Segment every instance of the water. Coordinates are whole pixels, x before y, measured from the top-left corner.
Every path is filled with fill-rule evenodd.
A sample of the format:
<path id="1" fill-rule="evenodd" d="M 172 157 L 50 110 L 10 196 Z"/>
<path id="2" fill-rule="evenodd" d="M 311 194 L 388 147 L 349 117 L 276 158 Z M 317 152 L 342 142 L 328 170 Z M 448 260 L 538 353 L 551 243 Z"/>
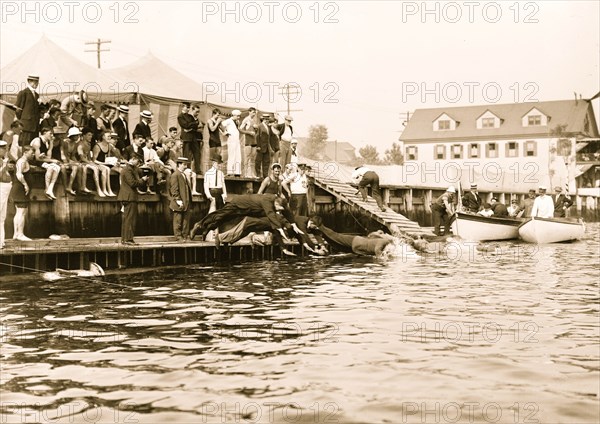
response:
<path id="1" fill-rule="evenodd" d="M 294 259 L 217 267 L 187 267 L 114 274 L 101 280 L 71 279 L 49 282 L 33 276 L 1 282 L 0 295 L 2 303 L 0 396 L 4 422 L 194 422 L 283 423 L 384 422 L 451 423 L 455 422 L 548 423 L 597 423 L 600 419 L 599 225 L 589 227 L 587 239 L 574 243 L 537 247 L 510 242 L 492 244 L 486 253 L 465 246 L 448 250 L 448 257 L 403 255 L 385 260 L 347 255 L 318 259 Z"/>

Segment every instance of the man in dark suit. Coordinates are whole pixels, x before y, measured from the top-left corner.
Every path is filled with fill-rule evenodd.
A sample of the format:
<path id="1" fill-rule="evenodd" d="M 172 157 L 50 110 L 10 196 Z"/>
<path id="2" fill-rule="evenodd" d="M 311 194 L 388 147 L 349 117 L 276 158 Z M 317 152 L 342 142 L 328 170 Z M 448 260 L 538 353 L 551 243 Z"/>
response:
<path id="1" fill-rule="evenodd" d="M 140 134 L 144 136 L 144 138 L 151 138 L 151 132 L 150 123 L 153 117 L 152 112 L 148 110 L 144 110 L 140 115 L 141 116 L 141 120 L 136 126 L 132 134 Z"/>
<path id="2" fill-rule="evenodd" d="M 256 150 L 255 169 L 255 173 L 258 178 L 266 178 L 269 174 L 269 170 L 271 158 L 269 140 L 270 142 L 270 129 L 268 122 L 270 116 L 264 113 L 261 117 L 261 122 L 258 127 L 256 135 Z"/>
<path id="3" fill-rule="evenodd" d="M 209 231 L 216 229 L 222 224 L 233 218 L 242 216 L 263 217 L 268 217 L 272 230 L 283 232 L 285 225 L 280 217 L 285 218 L 296 232 L 301 233 L 296 225 L 292 214 L 287 205 L 287 200 L 277 195 L 271 194 L 251 194 L 249 195 L 239 195 L 229 202 L 221 209 L 209 214 L 195 225 L 191 233 L 192 240 L 197 232 L 201 231 L 203 239 Z"/>
<path id="4" fill-rule="evenodd" d="M 117 116 L 112 124 L 113 130 L 118 134 L 118 140 L 115 146 L 121 151 L 131 144 L 131 140 L 130 138 L 127 119 L 128 119 L 129 107 L 122 105 L 117 108 Z"/>
<path id="5" fill-rule="evenodd" d="M 555 207 L 554 213 L 554 217 L 566 217 L 566 210 L 573 205 L 573 201 L 568 197 L 562 193 L 562 188 L 558 186 L 555 189 L 555 196 L 553 199 Z"/>
<path id="6" fill-rule="evenodd" d="M 169 186 L 170 204 L 170 208 L 173 212 L 173 230 L 177 241 L 188 241 L 190 233 L 190 222 L 192 210 L 192 197 L 191 188 L 186 177 L 183 174 L 190 160 L 184 157 L 180 157 L 176 159 L 177 168 L 170 177 Z"/>
<path id="7" fill-rule="evenodd" d="M 182 112 L 178 117 L 178 123 L 181 128 L 181 139 L 183 143 L 183 154 L 194 162 L 192 169 L 197 175 L 201 174 L 201 165 L 200 160 L 202 137 L 201 132 L 201 125 L 198 118 L 199 106 L 195 104 L 191 106 L 188 113 L 189 103 L 183 102 Z"/>
<path id="8" fill-rule="evenodd" d="M 477 188 L 477 184 L 470 184 L 471 191 L 467 192 L 463 195 L 462 202 L 463 207 L 469 212 L 476 213 L 481 210 L 482 200 L 478 193 Z"/>
<path id="9" fill-rule="evenodd" d="M 16 107 L 16 117 L 23 123 L 23 130 L 19 137 L 19 146 L 29 145 L 32 140 L 38 136 L 40 119 L 39 102 L 39 93 L 36 91 L 39 84 L 39 77 L 35 75 L 29 75 L 27 78 L 27 87 L 18 93 L 15 105 Z"/>
<path id="10" fill-rule="evenodd" d="M 138 166 L 140 162 L 138 157 L 133 155 L 126 166 L 121 170 L 121 183 L 117 200 L 121 201 L 123 206 L 123 213 L 121 233 L 121 243 L 125 245 L 136 245 L 133 238 L 135 230 L 138 211 L 137 204 L 138 197 L 137 190 L 145 186 L 149 176 L 144 176 L 140 178 L 139 173 Z"/>

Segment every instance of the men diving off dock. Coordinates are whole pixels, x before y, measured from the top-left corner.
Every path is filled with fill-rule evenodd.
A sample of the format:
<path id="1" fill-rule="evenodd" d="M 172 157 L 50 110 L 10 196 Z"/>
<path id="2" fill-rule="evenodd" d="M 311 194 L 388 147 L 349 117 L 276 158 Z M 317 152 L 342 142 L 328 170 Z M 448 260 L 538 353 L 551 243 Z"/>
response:
<path id="1" fill-rule="evenodd" d="M 200 221 L 195 224 L 191 232 L 191 238 L 194 239 L 195 235 L 201 232 L 203 240 L 210 230 L 216 229 L 227 221 L 233 218 L 242 216 L 259 217 L 267 217 L 273 231 L 283 230 L 286 226 L 281 217 L 285 218 L 291 225 L 292 229 L 297 233 L 302 232 L 295 223 L 294 218 L 287 205 L 287 200 L 277 195 L 271 194 L 251 194 L 237 196 L 231 201 L 226 204 L 224 208 L 209 214 Z"/>

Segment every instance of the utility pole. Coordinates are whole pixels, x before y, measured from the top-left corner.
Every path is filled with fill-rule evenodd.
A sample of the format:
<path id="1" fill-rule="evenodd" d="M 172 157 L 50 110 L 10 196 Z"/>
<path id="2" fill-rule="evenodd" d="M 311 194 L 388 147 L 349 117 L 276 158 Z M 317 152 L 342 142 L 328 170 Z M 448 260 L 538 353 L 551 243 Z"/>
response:
<path id="1" fill-rule="evenodd" d="M 101 49 L 101 45 L 107 43 L 111 43 L 111 40 L 102 40 L 98 38 L 97 41 L 92 41 L 83 43 L 86 45 L 96 45 L 96 48 L 92 50 L 85 50 L 85 52 L 96 52 L 97 54 L 97 68 L 100 69 L 101 67 L 101 52 L 107 52 L 111 50 L 109 49 Z"/>
<path id="2" fill-rule="evenodd" d="M 284 97 L 287 103 L 287 115 L 290 115 L 290 112 L 295 111 L 303 111 L 301 110 L 294 110 L 290 109 L 290 95 L 296 95 L 300 94 L 298 90 L 298 86 L 296 85 L 290 85 L 289 83 L 280 88 L 281 92 L 281 93 L 283 97 Z"/>

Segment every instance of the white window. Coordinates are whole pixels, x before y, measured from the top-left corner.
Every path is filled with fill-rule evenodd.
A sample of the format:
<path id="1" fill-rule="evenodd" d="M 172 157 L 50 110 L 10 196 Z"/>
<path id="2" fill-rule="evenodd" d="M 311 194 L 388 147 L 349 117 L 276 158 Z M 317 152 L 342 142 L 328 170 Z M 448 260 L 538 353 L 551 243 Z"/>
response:
<path id="1" fill-rule="evenodd" d="M 444 160 L 446 157 L 446 146 L 444 145 L 436 145 L 435 148 L 434 155 L 434 159 L 439 160 Z"/>
<path id="2" fill-rule="evenodd" d="M 473 143 L 469 145 L 469 158 L 478 158 L 480 157 L 480 153 L 479 144 L 475 143 Z"/>
<path id="3" fill-rule="evenodd" d="M 463 155 L 463 147 L 462 145 L 454 144 L 456 145 L 452 145 L 451 150 L 452 159 L 462 159 Z"/>
<path id="4" fill-rule="evenodd" d="M 491 117 L 493 118 L 482 118 L 482 128 L 495 128 L 495 118 Z"/>
<path id="5" fill-rule="evenodd" d="M 532 157 L 537 155 L 537 145 L 536 141 L 530 140 L 525 142 L 524 147 L 524 156 L 528 157 Z"/>
<path id="6" fill-rule="evenodd" d="M 532 115 L 528 116 L 528 126 L 537 126 L 541 125 L 541 115 Z"/>
<path id="7" fill-rule="evenodd" d="M 417 160 L 418 155 L 418 151 L 417 146 L 407 146 L 406 149 L 406 156 L 408 160 Z"/>
<path id="8" fill-rule="evenodd" d="M 498 156 L 498 152 L 497 143 L 488 143 L 486 146 L 487 159 L 488 158 L 497 158 Z"/>
<path id="9" fill-rule="evenodd" d="M 506 145 L 506 157 L 517 157 L 518 155 L 518 143 L 516 142 L 508 142 Z"/>

